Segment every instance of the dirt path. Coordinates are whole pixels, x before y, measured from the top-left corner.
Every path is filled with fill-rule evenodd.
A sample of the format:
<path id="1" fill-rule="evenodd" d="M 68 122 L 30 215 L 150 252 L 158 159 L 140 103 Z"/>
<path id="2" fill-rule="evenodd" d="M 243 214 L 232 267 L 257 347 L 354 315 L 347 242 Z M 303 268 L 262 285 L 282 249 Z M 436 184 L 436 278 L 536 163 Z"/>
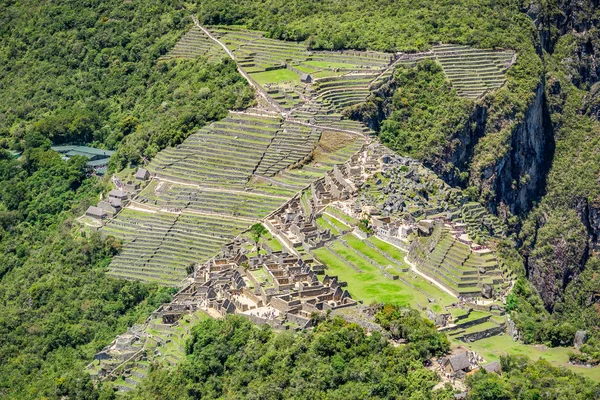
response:
<path id="1" fill-rule="evenodd" d="M 408 261 L 407 257 L 405 257 L 404 260 L 411 268 L 411 270 L 434 285 L 445 292 L 451 296 L 455 298 L 457 298 L 457 296 L 451 291 L 443 285 L 437 281 L 424 274 L 419 271 L 418 270 L 415 265 Z"/>
<path id="2" fill-rule="evenodd" d="M 284 114 L 283 109 L 274 100 L 270 98 L 258 84 L 238 65 L 238 71 L 248 82 L 251 86 L 255 88 L 257 92 L 261 95 L 269 105 L 282 114 Z M 195 26 L 202 30 L 210 39 L 214 41 L 221 46 L 232 60 L 236 61 L 233 53 L 228 49 L 224 43 L 214 36 L 206 29 L 200 25 L 199 21 L 195 15 L 193 15 L 192 18 L 194 22 Z"/>
<path id="3" fill-rule="evenodd" d="M 203 191 L 211 192 L 224 193 L 241 194 L 252 195 L 275 199 L 288 200 L 289 198 L 284 196 L 280 196 L 264 193 L 239 190 L 226 189 L 214 188 L 205 187 L 200 185 L 182 182 L 175 180 L 166 178 L 158 177 L 156 180 L 164 182 L 167 182 L 184 186 L 188 186 L 197 188 Z"/>
<path id="4" fill-rule="evenodd" d="M 132 200 L 125 208 L 148 213 L 154 213 L 161 212 L 173 214 L 188 214 L 208 216 L 212 216 L 221 217 L 225 219 L 233 219 L 242 221 L 250 223 L 254 223 L 259 221 L 259 219 L 255 219 L 237 216 L 233 216 L 229 214 L 225 214 L 208 212 L 193 210 L 187 208 L 176 211 L 171 210 L 163 208 L 156 207 L 149 205 L 143 204 Z"/>

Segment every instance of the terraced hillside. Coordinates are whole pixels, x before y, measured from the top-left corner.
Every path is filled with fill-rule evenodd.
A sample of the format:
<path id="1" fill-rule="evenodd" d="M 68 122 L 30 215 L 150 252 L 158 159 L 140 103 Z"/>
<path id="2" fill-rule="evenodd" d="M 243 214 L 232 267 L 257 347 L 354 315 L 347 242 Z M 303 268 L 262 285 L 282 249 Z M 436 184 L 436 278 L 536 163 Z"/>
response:
<path id="1" fill-rule="evenodd" d="M 442 283 L 457 295 L 464 296 L 480 296 L 484 284 L 495 288 L 504 283 L 504 279 L 499 265 L 493 252 L 486 250 L 472 250 L 470 246 L 462 242 L 447 227 L 442 228 L 436 228 L 437 232 L 429 238 L 414 241 L 408 258 L 425 274 Z"/>
<path id="2" fill-rule="evenodd" d="M 485 241 L 493 237 L 499 238 L 503 236 L 506 230 L 506 228 L 499 218 L 491 214 L 479 203 L 471 202 L 462 206 L 460 210 L 460 220 L 467 224 L 467 232 L 470 237 L 477 241 Z"/>
<path id="3" fill-rule="evenodd" d="M 281 125 L 281 119 L 277 117 L 270 117 L 235 113 L 231 113 L 227 118 L 202 129 L 188 138 L 184 143 L 174 148 L 168 148 L 160 152 L 149 165 L 148 169 L 160 178 L 167 179 L 171 178 L 180 181 L 210 187 L 222 187 L 242 189 L 248 181 L 270 145 Z"/>
<path id="4" fill-rule="evenodd" d="M 441 65 L 446 75 L 457 90 L 459 95 L 470 98 L 477 98 L 483 96 L 485 93 L 501 87 L 505 81 L 505 72 L 512 63 L 514 56 L 514 51 L 498 51 L 477 49 L 466 46 L 450 45 L 442 45 L 434 47 L 435 58 Z"/>
<path id="5" fill-rule="evenodd" d="M 271 144 L 260 161 L 255 173 L 256 175 L 272 176 L 280 171 L 309 157 L 321 137 L 321 130 L 289 122 L 285 122 L 279 131 L 275 135 Z"/>
<path id="6" fill-rule="evenodd" d="M 202 56 L 208 57 L 211 60 L 217 60 L 223 57 L 226 57 L 226 54 L 222 48 L 208 37 L 204 32 L 195 26 L 193 26 L 176 44 L 167 54 L 159 58 L 159 61 L 163 61 L 175 58 L 191 59 Z"/>
<path id="7" fill-rule="evenodd" d="M 329 104 L 325 105 L 318 101 L 314 100 L 294 108 L 290 113 L 290 115 L 294 120 L 319 126 L 328 127 L 334 129 L 350 132 L 354 132 L 366 135 L 373 133 L 369 128 L 354 120 L 346 119 L 339 113 L 334 110 L 333 106 Z"/>
<path id="8" fill-rule="evenodd" d="M 200 212 L 210 214 L 227 215 L 250 218 L 261 218 L 278 207 L 286 201 L 287 197 L 283 196 L 267 195 L 245 191 L 222 190 L 160 180 L 153 180 L 138 196 L 137 201 L 141 203 L 162 209 L 172 209 L 184 211 Z"/>
<path id="9" fill-rule="evenodd" d="M 229 117 L 212 125 L 191 136 L 182 145 L 161 151 L 147 168 L 157 175 L 128 207 L 102 229 L 103 234 L 111 234 L 124 240 L 124 251 L 112 261 L 110 269 L 112 275 L 127 279 L 138 279 L 176 286 L 186 275 L 186 269 L 192 262 L 202 262 L 211 257 L 226 242 L 260 219 L 279 207 L 294 194 L 337 164 L 344 162 L 361 147 L 364 141 L 356 135 L 327 132 L 294 123 L 282 123 L 280 118 L 246 113 L 231 113 Z M 306 161 L 298 168 L 288 168 L 301 161 Z"/>
<path id="10" fill-rule="evenodd" d="M 262 32 L 239 29 L 228 27 L 211 27 L 210 30 L 215 33 L 224 44 L 234 53 L 238 65 L 246 71 L 250 73 L 262 72 L 282 68 L 283 64 L 307 58 L 308 54 L 306 46 L 302 43 L 287 42 L 274 39 L 265 38 Z"/>
<path id="11" fill-rule="evenodd" d="M 325 105 L 330 105 L 334 110 L 339 111 L 351 106 L 364 102 L 370 93 L 370 83 L 380 74 L 374 73 L 363 73 L 361 74 L 351 74 L 334 77 L 323 78 L 315 82 L 315 88 L 317 99 Z"/>
<path id="12" fill-rule="evenodd" d="M 338 73 L 384 69 L 395 58 L 393 54 L 367 51 L 357 51 L 349 50 L 333 52 L 327 51 L 310 51 L 305 43 L 284 41 L 264 37 L 264 33 L 257 31 L 252 31 L 234 27 L 215 26 L 209 28 L 234 54 L 239 66 L 249 73 L 259 73 L 288 67 L 297 73 L 310 73 L 320 77 L 327 76 L 334 72 Z"/>
<path id="13" fill-rule="evenodd" d="M 188 274 L 186 268 L 190 263 L 206 259 L 213 255 L 225 242 L 250 225 L 249 221 L 230 217 L 145 211 L 126 208 L 115 219 L 110 221 L 102 230 L 103 234 L 110 234 L 125 241 L 123 251 L 114 258 L 110 266 L 109 274 L 124 279 L 136 279 L 156 282 L 166 285 L 178 285 Z"/>
<path id="14" fill-rule="evenodd" d="M 124 252 L 111 263 L 111 274 L 130 279 L 152 280 L 167 284 L 177 284 L 185 275 L 185 268 L 192 262 L 201 262 L 207 259 L 228 239 L 275 209 L 335 165 L 343 163 L 361 148 L 365 141 L 361 135 L 371 131 L 360 123 L 342 118 L 341 112 L 346 108 L 364 101 L 374 87 L 391 76 L 393 63 L 413 63 L 422 58 L 436 58 L 443 66 L 445 72 L 462 95 L 476 97 L 503 84 L 503 70 L 513 58 L 510 52 L 481 51 L 461 46 L 437 46 L 429 52 L 407 55 L 357 51 L 310 51 L 304 43 L 287 42 L 266 38 L 262 33 L 233 27 L 211 27 L 212 34 L 231 51 L 237 63 L 273 102 L 286 111 L 280 114 L 256 110 L 230 113 L 228 117 L 194 133 L 181 145 L 161 151 L 146 168 L 156 177 L 133 202 L 135 209 L 128 208 L 102 230 L 125 240 Z M 223 48 L 198 27 L 194 27 L 182 38 L 168 55 L 162 58 L 226 55 Z M 478 218 L 478 209 L 467 207 L 459 217 L 469 223 Z M 452 281 L 455 286 L 471 288 L 468 278 L 465 285 Z M 500 229 L 490 220 L 491 231 Z M 486 230 L 478 233 L 485 239 Z"/>
<path id="15" fill-rule="evenodd" d="M 364 241 L 351 234 L 346 234 L 342 231 L 340 236 L 325 247 L 312 251 L 316 258 L 327 266 L 327 274 L 339 276 L 341 280 L 348 282 L 348 288 L 353 297 L 362 300 L 367 304 L 374 302 L 383 302 L 422 309 L 429 307 L 440 313 L 445 312 L 445 308 L 457 300 L 411 270 L 404 260 L 406 253 L 374 237 Z M 326 220 L 335 227 L 341 228 L 346 224 L 332 215 L 326 215 Z"/>
<path id="16" fill-rule="evenodd" d="M 254 181 L 251 187 L 262 192 L 266 192 L 275 193 L 281 195 L 286 195 L 290 197 L 307 186 L 313 181 L 322 177 L 325 172 L 333 168 L 334 165 L 341 164 L 347 160 L 354 154 L 359 151 L 365 142 L 363 137 L 347 133 L 343 133 L 334 131 L 324 131 L 320 139 L 312 153 L 310 162 L 295 168 L 290 168 L 282 170 L 272 177 L 267 178 L 257 177 Z"/>
<path id="17" fill-rule="evenodd" d="M 151 317 L 147 323 L 137 331 L 141 333 L 140 338 L 128 346 L 124 353 L 118 352 L 112 358 L 105 360 L 95 360 L 88 366 L 88 370 L 94 377 L 103 369 L 114 370 L 114 374 L 119 376 L 115 380 L 105 379 L 104 384 L 114 388 L 120 393 L 125 393 L 133 390 L 147 377 L 151 365 L 158 364 L 168 367 L 174 367 L 185 354 L 185 341 L 190 335 L 191 327 L 210 316 L 201 311 L 197 311 L 182 318 L 172 325 L 163 324 L 162 318 Z M 124 354 L 128 355 L 143 351 L 146 356 L 135 361 L 122 359 Z"/>

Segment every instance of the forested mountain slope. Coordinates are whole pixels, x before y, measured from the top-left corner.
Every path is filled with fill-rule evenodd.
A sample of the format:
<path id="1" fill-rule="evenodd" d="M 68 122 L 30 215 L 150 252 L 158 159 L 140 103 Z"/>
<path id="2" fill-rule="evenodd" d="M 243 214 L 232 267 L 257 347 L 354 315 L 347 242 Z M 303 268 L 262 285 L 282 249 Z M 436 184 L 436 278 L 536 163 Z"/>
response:
<path id="1" fill-rule="evenodd" d="M 226 115 L 227 110 L 245 106 L 252 100 L 252 93 L 236 71 L 234 64 L 227 61 L 209 64 L 205 59 L 156 62 L 193 23 L 181 2 L 145 1 L 141 2 L 101 1 L 10 2 L 0 4 L 0 140 L 3 149 L 0 155 L 0 356 L 0 397 L 29 399 L 58 397 L 85 398 L 92 388 L 89 375 L 82 370 L 96 351 L 129 326 L 146 318 L 151 311 L 169 298 L 169 289 L 108 278 L 105 273 L 112 256 L 119 251 L 121 243 L 101 240 L 98 235 L 82 237 L 74 220 L 107 187 L 104 183 L 87 175 L 84 158 L 75 157 L 65 163 L 57 152 L 48 150 L 51 143 L 89 143 L 99 147 L 117 149 L 114 166 L 152 156 L 162 147 L 180 142 L 195 128 Z M 5 149 L 22 154 L 19 161 Z"/>

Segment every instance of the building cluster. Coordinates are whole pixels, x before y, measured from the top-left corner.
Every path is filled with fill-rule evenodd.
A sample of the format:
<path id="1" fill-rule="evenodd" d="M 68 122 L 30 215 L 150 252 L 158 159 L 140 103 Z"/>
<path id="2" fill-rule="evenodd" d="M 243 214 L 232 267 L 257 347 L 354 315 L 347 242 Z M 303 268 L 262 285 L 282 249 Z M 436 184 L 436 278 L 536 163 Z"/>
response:
<path id="1" fill-rule="evenodd" d="M 474 351 L 462 351 L 457 353 L 449 355 L 438 360 L 439 369 L 443 377 L 447 379 L 457 379 L 462 380 L 468 375 L 473 373 L 482 367 L 488 373 L 501 373 L 501 364 L 497 361 L 492 362 L 480 367 L 480 364 L 484 359 Z"/>
<path id="2" fill-rule="evenodd" d="M 224 247 L 220 254 L 196 268 L 192 281 L 175 295 L 172 302 L 162 306 L 154 312 L 154 317 L 162 317 L 163 323 L 168 324 L 174 323 L 183 315 L 202 309 L 211 308 L 221 315 L 232 314 L 242 314 L 257 323 L 270 325 L 279 329 L 311 327 L 313 315 L 335 309 L 354 306 L 356 303 L 335 277 L 325 276 L 320 282 L 315 271 L 321 271 L 318 265 L 314 269 L 312 263 L 305 262 L 301 258 L 281 251 L 264 253 L 249 257 L 245 256 L 244 243 L 240 238 Z"/>
<path id="3" fill-rule="evenodd" d="M 94 221 L 100 223 L 100 225 L 96 224 L 92 226 L 96 228 L 100 226 L 103 220 L 114 216 L 131 200 L 132 194 L 139 190 L 140 186 L 139 181 L 147 181 L 150 177 L 150 175 L 146 169 L 141 168 L 136 172 L 134 181 L 127 182 L 124 184 L 119 181 L 117 185 L 118 189 L 111 190 L 106 198 L 101 200 L 96 206 L 90 206 L 86 211 L 85 216 L 90 218 Z"/>

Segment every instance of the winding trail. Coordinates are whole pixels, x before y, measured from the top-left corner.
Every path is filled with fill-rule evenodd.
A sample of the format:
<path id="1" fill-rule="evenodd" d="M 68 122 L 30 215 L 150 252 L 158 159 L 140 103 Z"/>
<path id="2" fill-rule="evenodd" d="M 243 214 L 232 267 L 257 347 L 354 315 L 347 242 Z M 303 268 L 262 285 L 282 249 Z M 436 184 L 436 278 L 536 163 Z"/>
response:
<path id="1" fill-rule="evenodd" d="M 236 62 L 237 70 L 259 94 L 269 105 L 283 115 L 285 114 L 283 109 L 266 94 L 260 85 L 257 84 Z M 195 15 L 191 15 L 195 25 L 195 26 L 202 30 L 210 39 L 214 41 L 221 46 L 232 60 L 236 61 L 233 52 L 227 48 L 228 47 L 217 38 L 209 31 L 200 24 L 198 19 Z"/>
<path id="2" fill-rule="evenodd" d="M 411 268 L 411 270 L 434 285 L 448 294 L 453 297 L 458 299 L 458 297 L 451 291 L 446 287 L 434 279 L 420 272 L 413 263 L 411 263 L 405 256 L 404 260 Z"/>
<path id="3" fill-rule="evenodd" d="M 188 183 L 168 178 L 160 177 L 159 175 L 158 180 L 184 186 L 188 186 L 197 188 L 203 191 L 210 192 L 227 193 L 236 194 L 251 195 L 282 200 L 288 200 L 288 197 L 284 196 L 279 196 L 266 193 L 240 190 L 215 188 L 203 186 L 196 184 Z"/>
<path id="4" fill-rule="evenodd" d="M 250 218 L 238 216 L 234 216 L 230 214 L 226 214 L 213 212 L 201 211 L 188 208 L 181 208 L 180 211 L 174 211 L 170 209 L 157 207 L 132 200 L 127 207 L 141 212 L 152 213 L 160 212 L 179 215 L 183 213 L 183 211 L 190 214 L 205 216 L 216 217 L 228 218 L 242 221 L 252 223 L 258 222 L 261 218 Z"/>

